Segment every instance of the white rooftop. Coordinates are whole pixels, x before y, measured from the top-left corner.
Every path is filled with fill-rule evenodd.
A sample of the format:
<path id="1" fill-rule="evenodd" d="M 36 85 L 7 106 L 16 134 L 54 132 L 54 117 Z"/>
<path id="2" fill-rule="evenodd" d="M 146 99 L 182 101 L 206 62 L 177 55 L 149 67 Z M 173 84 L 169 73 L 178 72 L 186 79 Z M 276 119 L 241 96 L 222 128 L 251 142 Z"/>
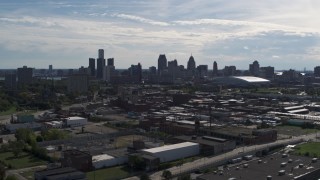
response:
<path id="1" fill-rule="evenodd" d="M 232 77 L 238 79 L 243 80 L 249 82 L 269 82 L 269 80 L 257 77 L 251 76 L 234 76 Z"/>
<path id="2" fill-rule="evenodd" d="M 68 120 L 74 120 L 85 119 L 85 118 L 77 116 L 75 116 L 66 118 Z"/>
<path id="3" fill-rule="evenodd" d="M 96 162 L 104 160 L 114 159 L 114 157 L 107 154 L 102 154 L 100 155 L 92 156 L 92 162 Z"/>
<path id="4" fill-rule="evenodd" d="M 185 143 L 180 143 L 171 145 L 167 145 L 159 147 L 149 149 L 145 149 L 141 151 L 152 153 L 155 153 L 160 152 L 167 151 L 175 149 L 177 149 L 190 146 L 194 146 L 199 145 L 198 143 L 188 142 L 183 142 Z"/>

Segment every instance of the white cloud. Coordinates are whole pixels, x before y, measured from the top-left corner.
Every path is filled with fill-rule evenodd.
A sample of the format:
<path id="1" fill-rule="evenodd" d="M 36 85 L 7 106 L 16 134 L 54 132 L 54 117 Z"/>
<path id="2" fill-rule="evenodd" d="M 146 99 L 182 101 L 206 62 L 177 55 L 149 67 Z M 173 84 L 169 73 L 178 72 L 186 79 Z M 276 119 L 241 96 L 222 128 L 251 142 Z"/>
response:
<path id="1" fill-rule="evenodd" d="M 149 19 L 138 16 L 125 14 L 114 14 L 111 16 L 121 18 L 123 19 L 132 20 L 140 22 L 149 24 L 153 25 L 164 26 L 169 26 L 170 24 L 166 22 L 156 21 Z"/>

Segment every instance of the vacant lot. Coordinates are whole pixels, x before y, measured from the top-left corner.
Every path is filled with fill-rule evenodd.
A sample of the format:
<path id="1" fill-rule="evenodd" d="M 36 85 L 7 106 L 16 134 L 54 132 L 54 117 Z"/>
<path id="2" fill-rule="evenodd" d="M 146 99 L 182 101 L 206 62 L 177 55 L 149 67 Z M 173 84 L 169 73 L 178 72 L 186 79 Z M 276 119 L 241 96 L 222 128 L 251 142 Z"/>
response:
<path id="1" fill-rule="evenodd" d="M 87 173 L 87 178 L 90 180 L 113 180 L 126 178 L 130 176 L 130 171 L 125 167 L 121 166 L 117 166 L 117 167 L 108 168 L 106 169 L 102 169 L 94 171 Z"/>
<path id="2" fill-rule="evenodd" d="M 7 152 L 5 153 L 1 153 L 0 156 L 0 160 L 6 164 L 9 165 L 11 165 L 12 168 L 17 169 L 28 167 L 36 166 L 41 165 L 47 164 L 47 162 L 35 157 L 32 155 L 25 152 L 22 153 L 18 156 L 20 157 L 14 157 L 13 153 L 11 152 Z"/>
<path id="3" fill-rule="evenodd" d="M 294 154 L 309 156 L 314 157 L 320 157 L 320 142 L 310 142 L 308 143 L 302 144 L 297 146 L 295 149 Z"/>
<path id="4" fill-rule="evenodd" d="M 133 141 L 138 140 L 146 141 L 148 138 L 144 136 L 138 135 L 129 135 L 127 136 L 121 136 L 117 138 L 116 139 L 115 144 L 117 148 L 128 147 L 126 146 L 131 145 Z"/>
<path id="5" fill-rule="evenodd" d="M 300 127 L 294 126 L 278 126 L 274 128 L 278 131 L 278 134 L 282 134 L 292 136 L 297 136 L 304 135 L 312 133 L 320 132 L 319 130 L 315 129 L 304 129 Z"/>

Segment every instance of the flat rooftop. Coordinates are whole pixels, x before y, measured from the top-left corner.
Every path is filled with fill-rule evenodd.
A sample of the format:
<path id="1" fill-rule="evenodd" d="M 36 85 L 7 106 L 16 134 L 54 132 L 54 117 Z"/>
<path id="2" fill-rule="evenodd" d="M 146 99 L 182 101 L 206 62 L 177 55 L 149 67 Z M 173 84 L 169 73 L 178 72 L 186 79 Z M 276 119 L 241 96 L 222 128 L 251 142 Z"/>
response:
<path id="1" fill-rule="evenodd" d="M 261 163 L 259 163 L 259 160 L 255 160 L 248 162 L 244 161 L 240 164 L 233 165 L 228 168 L 223 169 L 221 175 L 218 170 L 216 174 L 214 173 L 206 174 L 198 177 L 197 180 L 207 180 L 211 179 L 218 180 L 224 180 L 233 178 L 240 179 L 251 180 L 255 180 L 266 179 L 267 176 L 272 176 L 272 179 L 291 180 L 295 177 L 315 170 L 320 168 L 320 159 L 315 163 L 311 163 L 312 159 L 313 158 L 309 157 L 290 155 L 287 157 L 283 158 L 281 153 L 277 153 L 275 154 L 261 159 Z M 285 174 L 281 176 L 277 173 L 281 170 L 285 170 Z M 281 163 L 286 163 L 287 166 L 281 167 Z M 244 164 L 248 164 L 247 168 L 244 167 Z M 299 164 L 303 164 L 303 167 L 299 167 Z M 293 162 L 288 162 L 290 158 Z"/>
<path id="2" fill-rule="evenodd" d="M 144 152 L 155 153 L 166 151 L 167 151 L 175 149 L 178 149 L 186 147 L 199 145 L 198 143 L 188 142 L 183 142 L 185 143 L 180 143 L 171 145 L 167 145 L 159 147 L 148 149 L 141 150 Z"/>
<path id="3" fill-rule="evenodd" d="M 96 162 L 105 160 L 114 159 L 114 157 L 107 154 L 102 154 L 100 155 L 92 156 L 92 162 Z"/>

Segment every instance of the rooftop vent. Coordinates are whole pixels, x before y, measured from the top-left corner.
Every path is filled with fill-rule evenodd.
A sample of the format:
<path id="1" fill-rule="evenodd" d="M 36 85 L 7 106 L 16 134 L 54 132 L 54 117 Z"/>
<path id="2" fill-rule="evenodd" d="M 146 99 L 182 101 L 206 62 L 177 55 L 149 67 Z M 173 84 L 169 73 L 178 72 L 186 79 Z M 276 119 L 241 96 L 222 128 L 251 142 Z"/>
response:
<path id="1" fill-rule="evenodd" d="M 317 158 L 313 158 L 312 161 L 312 163 L 316 163 L 318 159 Z"/>
<path id="2" fill-rule="evenodd" d="M 288 157 L 288 154 L 284 154 L 286 153 L 282 154 L 282 158 L 284 158 Z"/>
<path id="3" fill-rule="evenodd" d="M 285 162 L 284 162 L 280 164 L 280 167 L 284 167 L 288 164 Z"/>
<path id="4" fill-rule="evenodd" d="M 279 172 L 278 170 L 278 175 L 281 176 L 285 175 L 285 170 L 280 170 Z"/>

